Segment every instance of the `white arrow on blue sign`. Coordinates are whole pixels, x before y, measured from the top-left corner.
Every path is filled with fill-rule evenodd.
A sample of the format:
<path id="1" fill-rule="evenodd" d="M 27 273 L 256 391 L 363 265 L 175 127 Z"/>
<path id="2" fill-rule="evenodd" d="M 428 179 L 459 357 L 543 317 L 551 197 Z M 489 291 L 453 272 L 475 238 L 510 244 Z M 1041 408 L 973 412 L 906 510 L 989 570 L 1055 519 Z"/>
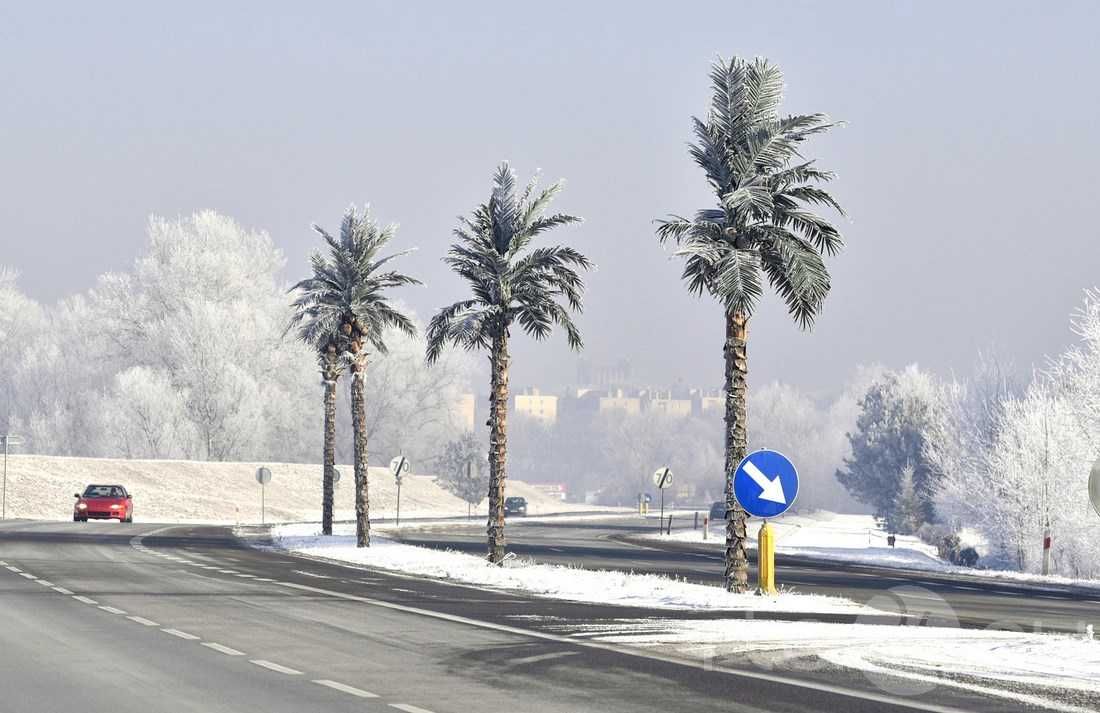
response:
<path id="1" fill-rule="evenodd" d="M 771 518 L 780 515 L 789 509 L 797 497 L 799 485 L 797 472 L 791 461 L 782 454 L 772 450 L 761 450 L 750 454 L 741 461 L 733 475 L 733 488 L 736 499 L 750 515 L 763 518 Z"/>

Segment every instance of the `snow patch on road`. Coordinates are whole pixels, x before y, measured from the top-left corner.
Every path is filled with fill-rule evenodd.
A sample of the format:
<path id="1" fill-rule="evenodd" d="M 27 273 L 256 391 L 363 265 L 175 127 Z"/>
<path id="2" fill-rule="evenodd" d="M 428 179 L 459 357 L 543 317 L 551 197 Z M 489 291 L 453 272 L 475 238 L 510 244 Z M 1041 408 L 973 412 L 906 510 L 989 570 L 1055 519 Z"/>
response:
<path id="1" fill-rule="evenodd" d="M 729 593 L 717 587 L 689 583 L 660 576 L 590 570 L 512 559 L 503 567 L 491 566 L 481 557 L 402 544 L 375 536 L 369 549 L 355 547 L 354 525 L 337 526 L 330 537 L 321 536 L 317 524 L 278 525 L 271 530 L 272 541 L 277 548 L 309 556 L 497 589 L 517 591 L 545 597 L 613 605 L 676 609 L 712 609 L 782 613 L 867 615 L 881 613 L 843 598 L 787 593 L 772 597 Z"/>

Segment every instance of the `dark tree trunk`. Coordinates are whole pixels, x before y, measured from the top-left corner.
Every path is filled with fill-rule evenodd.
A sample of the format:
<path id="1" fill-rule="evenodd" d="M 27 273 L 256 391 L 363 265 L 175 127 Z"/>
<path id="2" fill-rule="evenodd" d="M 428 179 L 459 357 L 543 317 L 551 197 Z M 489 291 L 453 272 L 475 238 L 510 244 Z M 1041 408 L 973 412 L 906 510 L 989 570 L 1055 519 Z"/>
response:
<path id="1" fill-rule="evenodd" d="M 323 535 L 332 535 L 334 490 L 336 410 L 336 393 L 339 371 L 335 352 L 323 354 L 322 372 L 324 387 L 324 434 L 323 457 L 322 530 Z"/>
<path id="2" fill-rule="evenodd" d="M 504 519 L 504 503 L 505 495 L 508 383 L 509 356 L 506 329 L 493 339 L 491 357 L 490 432 L 489 463 L 490 470 L 489 493 L 489 509 L 487 526 L 489 563 L 499 564 L 503 563 L 505 552 Z"/>
<path id="3" fill-rule="evenodd" d="M 355 494 L 356 528 L 357 547 L 369 547 L 369 493 L 367 441 L 365 418 L 364 387 L 363 382 L 366 366 L 366 355 L 355 349 L 352 361 L 351 401 L 353 428 L 353 447 Z"/>
<path id="4" fill-rule="evenodd" d="M 726 314 L 726 337 L 724 346 L 726 407 L 725 412 L 725 467 L 727 518 L 725 568 L 726 590 L 738 593 L 748 591 L 748 563 L 745 543 L 747 538 L 746 513 L 736 500 L 733 490 L 733 474 L 741 460 L 745 457 L 747 449 L 747 316 L 741 311 L 728 310 Z"/>

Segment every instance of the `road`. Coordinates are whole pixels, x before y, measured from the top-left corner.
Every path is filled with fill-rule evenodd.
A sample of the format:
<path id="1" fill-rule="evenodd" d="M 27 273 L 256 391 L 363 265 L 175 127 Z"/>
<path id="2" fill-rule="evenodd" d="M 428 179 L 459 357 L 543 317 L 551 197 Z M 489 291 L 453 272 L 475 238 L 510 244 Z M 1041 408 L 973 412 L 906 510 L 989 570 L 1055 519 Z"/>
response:
<path id="1" fill-rule="evenodd" d="M 38 713 L 70 710 L 131 712 L 326 711 L 403 711 L 407 713 L 523 712 L 528 713 L 676 711 L 697 710 L 796 712 L 1004 711 L 1006 705 L 949 688 L 909 699 L 891 697 L 855 673 L 842 670 L 776 671 L 728 661 L 680 659 L 563 634 L 555 622 L 586 623 L 649 616 L 653 612 L 538 599 L 341 566 L 243 547 L 226 528 L 7 521 L 0 524 L 0 676 L 3 713 Z"/>
<path id="2" fill-rule="evenodd" d="M 951 575 L 894 568 L 816 561 L 808 558 L 778 555 L 777 575 L 780 585 L 804 592 L 843 596 L 884 609 L 911 614 L 946 623 L 957 621 L 964 626 L 1032 631 L 1080 633 L 1091 623 L 1100 631 L 1100 592 L 1057 586 L 1039 586 L 991 580 L 977 576 Z M 722 585 L 724 566 L 722 550 L 696 545 L 639 540 L 637 536 L 656 532 L 656 521 L 618 517 L 603 519 L 510 519 L 507 526 L 508 549 L 518 555 L 549 563 L 579 565 L 588 568 L 664 574 L 717 586 Z M 426 526 L 400 532 L 402 541 L 412 544 L 477 553 L 485 551 L 484 526 L 480 523 Z"/>

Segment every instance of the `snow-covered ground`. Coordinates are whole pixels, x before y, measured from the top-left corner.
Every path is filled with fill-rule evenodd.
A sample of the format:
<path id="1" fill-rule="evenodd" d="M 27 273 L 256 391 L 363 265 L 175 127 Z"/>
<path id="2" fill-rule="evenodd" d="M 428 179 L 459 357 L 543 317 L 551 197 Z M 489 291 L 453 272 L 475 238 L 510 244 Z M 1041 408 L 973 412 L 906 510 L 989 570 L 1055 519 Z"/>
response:
<path id="1" fill-rule="evenodd" d="M 886 532 L 880 529 L 870 515 L 838 514 L 825 511 L 818 511 L 813 513 L 783 516 L 769 522 L 775 534 L 777 553 L 810 557 L 822 560 L 893 567 L 992 578 L 1025 583 L 1086 587 L 1100 589 L 1100 581 L 1075 579 L 1001 570 L 991 570 L 959 567 L 939 558 L 934 547 L 914 536 L 898 535 L 894 548 L 888 545 Z M 702 529 L 674 529 L 671 535 L 643 535 L 643 539 L 700 544 L 720 549 L 724 548 L 724 522 L 712 523 L 704 540 Z M 755 548 L 760 521 L 750 519 L 748 531 L 751 548 Z"/>
<path id="2" fill-rule="evenodd" d="M 763 612 L 805 612 L 819 614 L 874 614 L 878 612 L 846 599 L 813 595 L 783 593 L 776 597 L 731 594 L 720 588 L 683 582 L 660 576 L 580 569 L 513 559 L 504 567 L 489 566 L 483 557 L 400 544 L 381 537 L 374 537 L 370 548 L 356 548 L 353 525 L 338 526 L 332 537 L 321 537 L 317 524 L 286 524 L 272 528 L 271 537 L 276 547 L 304 555 L 501 590 L 516 590 L 540 596 L 585 602 L 658 608 L 748 610 Z"/>
<path id="3" fill-rule="evenodd" d="M 261 520 L 261 486 L 255 481 L 255 471 L 261 464 L 272 470 L 272 482 L 264 488 L 267 522 L 320 521 L 321 466 L 310 464 L 215 462 L 81 458 L 27 455 L 9 455 L 7 479 L 7 517 L 60 520 L 72 518 L 73 495 L 92 483 L 122 484 L 134 494 L 135 521 L 162 522 L 257 523 Z M 436 485 L 431 475 L 405 475 L 401 491 L 401 519 L 423 517 L 465 517 L 467 509 L 466 503 Z M 396 485 L 387 468 L 369 469 L 371 514 L 373 518 L 393 518 L 396 513 Z M 519 480 L 508 479 L 508 494 L 527 497 L 530 514 L 600 510 L 593 506 L 564 503 Z M 339 465 L 342 478 L 335 491 L 336 519 L 354 518 L 353 470 L 350 465 Z M 486 517 L 485 503 L 474 514 Z"/>
<path id="4" fill-rule="evenodd" d="M 897 695 L 919 695 L 935 685 L 945 685 L 1064 711 L 1096 710 L 1079 701 L 1100 701 L 1100 642 L 1087 635 L 1061 635 L 928 627 L 749 620 L 711 620 L 648 619 L 622 620 L 596 625 L 559 624 L 561 633 L 582 634 L 589 639 L 642 647 L 700 661 L 704 667 L 720 667 L 724 662 L 743 663 L 746 659 L 763 668 L 772 669 L 797 664 L 800 670 L 831 665 L 861 671 L 882 690 Z"/>

